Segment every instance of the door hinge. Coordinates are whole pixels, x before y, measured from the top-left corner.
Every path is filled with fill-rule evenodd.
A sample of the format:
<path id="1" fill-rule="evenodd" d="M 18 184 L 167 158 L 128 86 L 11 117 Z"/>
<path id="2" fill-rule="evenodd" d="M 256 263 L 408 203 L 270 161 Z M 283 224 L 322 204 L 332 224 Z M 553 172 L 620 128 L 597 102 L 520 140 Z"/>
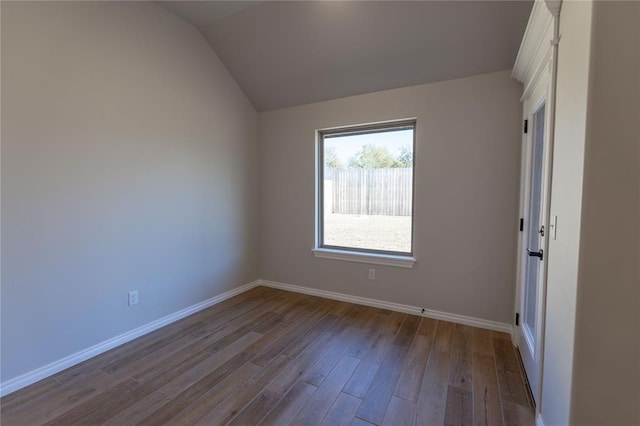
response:
<path id="1" fill-rule="evenodd" d="M 524 226 L 524 219 L 522 218 L 520 218 L 519 223 L 519 231 L 522 232 L 523 232 Z"/>
<path id="2" fill-rule="evenodd" d="M 515 315 L 515 325 L 518 326 L 519 326 L 519 315 L 521 314 L 517 313 Z"/>
<path id="3" fill-rule="evenodd" d="M 523 132 L 526 134 L 527 132 L 528 134 L 528 120 L 524 120 Z"/>

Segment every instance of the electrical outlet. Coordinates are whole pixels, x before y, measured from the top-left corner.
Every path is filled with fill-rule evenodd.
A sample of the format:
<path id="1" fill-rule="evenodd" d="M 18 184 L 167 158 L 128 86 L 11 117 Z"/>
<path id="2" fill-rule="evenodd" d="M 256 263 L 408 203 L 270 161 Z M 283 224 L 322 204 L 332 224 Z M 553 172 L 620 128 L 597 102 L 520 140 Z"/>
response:
<path id="1" fill-rule="evenodd" d="M 138 304 L 139 300 L 139 295 L 137 290 L 133 291 L 130 291 L 128 294 L 128 305 L 130 306 Z"/>
<path id="2" fill-rule="evenodd" d="M 371 280 L 375 280 L 375 269 L 369 269 L 368 272 L 368 279 Z"/>

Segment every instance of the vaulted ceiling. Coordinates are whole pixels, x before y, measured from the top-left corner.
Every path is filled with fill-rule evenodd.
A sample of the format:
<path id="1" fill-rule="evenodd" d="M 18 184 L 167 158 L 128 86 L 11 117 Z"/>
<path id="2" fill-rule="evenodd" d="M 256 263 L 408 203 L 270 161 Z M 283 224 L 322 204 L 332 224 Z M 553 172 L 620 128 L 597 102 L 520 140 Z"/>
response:
<path id="1" fill-rule="evenodd" d="M 508 69 L 513 66 L 532 5 L 530 1 L 235 1 L 160 1 L 161 5 L 199 28 L 202 33 L 259 112 L 370 92 L 456 78 Z"/>

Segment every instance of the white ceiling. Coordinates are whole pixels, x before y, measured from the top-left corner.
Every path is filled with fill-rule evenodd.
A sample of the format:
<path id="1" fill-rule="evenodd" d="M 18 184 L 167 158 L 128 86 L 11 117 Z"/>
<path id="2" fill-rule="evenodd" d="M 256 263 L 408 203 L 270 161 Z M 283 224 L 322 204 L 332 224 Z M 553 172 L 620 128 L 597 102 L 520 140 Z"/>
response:
<path id="1" fill-rule="evenodd" d="M 259 112 L 364 93 L 462 77 L 507 69 L 513 66 L 532 5 L 531 1 L 246 1 L 161 1 L 163 6 L 198 27 Z"/>

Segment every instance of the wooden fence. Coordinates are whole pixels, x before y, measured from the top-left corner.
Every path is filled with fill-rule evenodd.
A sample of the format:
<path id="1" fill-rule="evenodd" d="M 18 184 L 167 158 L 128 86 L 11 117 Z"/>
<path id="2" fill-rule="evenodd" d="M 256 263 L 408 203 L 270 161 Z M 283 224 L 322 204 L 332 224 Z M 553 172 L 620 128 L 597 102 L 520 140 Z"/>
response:
<path id="1" fill-rule="evenodd" d="M 334 213 L 347 214 L 407 216 L 412 215 L 412 184 L 413 174 L 411 168 L 389 168 L 385 169 L 356 169 L 334 170 L 324 176 L 331 181 L 331 206 L 329 210 Z M 325 181 L 325 189 L 329 182 Z M 326 199 L 325 203 L 330 200 Z"/>

